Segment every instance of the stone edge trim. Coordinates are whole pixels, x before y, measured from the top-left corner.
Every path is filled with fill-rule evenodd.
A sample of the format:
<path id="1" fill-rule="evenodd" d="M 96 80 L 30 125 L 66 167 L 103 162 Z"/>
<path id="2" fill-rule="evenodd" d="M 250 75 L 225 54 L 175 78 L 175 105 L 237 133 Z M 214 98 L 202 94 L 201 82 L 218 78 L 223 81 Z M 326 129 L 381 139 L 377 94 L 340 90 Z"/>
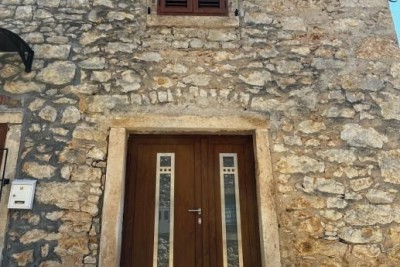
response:
<path id="1" fill-rule="evenodd" d="M 122 228 L 124 197 L 124 184 L 128 133 L 173 133 L 179 132 L 202 133 L 233 133 L 244 132 L 253 134 L 254 149 L 256 166 L 257 195 L 259 219 L 262 263 L 262 267 L 274 267 L 281 266 L 277 215 L 275 205 L 272 169 L 268 138 L 267 119 L 239 116 L 206 117 L 190 116 L 141 115 L 131 118 L 118 119 L 111 121 L 111 127 L 109 141 L 109 154 L 106 167 L 113 166 L 113 168 L 107 168 L 104 197 L 104 202 L 101 229 L 99 267 L 114 266 L 119 266 L 122 237 Z"/>

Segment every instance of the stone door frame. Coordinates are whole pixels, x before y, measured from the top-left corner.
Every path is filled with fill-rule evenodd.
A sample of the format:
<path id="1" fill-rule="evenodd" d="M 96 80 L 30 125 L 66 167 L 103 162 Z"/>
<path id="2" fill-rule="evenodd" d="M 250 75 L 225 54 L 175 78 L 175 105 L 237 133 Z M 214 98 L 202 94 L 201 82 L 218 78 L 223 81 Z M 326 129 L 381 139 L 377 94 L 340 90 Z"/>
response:
<path id="1" fill-rule="evenodd" d="M 23 113 L 20 111 L 12 111 L 6 110 L 0 112 L 0 123 L 4 123 L 8 124 L 9 129 L 6 138 L 5 147 L 9 149 L 8 154 L 7 164 L 5 172 L 5 177 L 10 179 L 10 184 L 3 187 L 3 189 L 0 201 L 0 214 L 3 214 L 0 218 L 0 252 L 4 249 L 5 236 L 7 228 L 8 222 L 8 206 L 7 208 L 10 192 L 11 182 L 15 177 L 20 147 L 21 131 L 21 125 L 23 118 Z M 1 162 L 0 163 L 0 173 L 2 173 L 2 170 L 4 162 Z M 0 253 L 0 263 L 4 254 Z"/>
<path id="2" fill-rule="evenodd" d="M 267 117 L 252 114 L 245 116 L 218 116 L 206 117 L 186 115 L 182 116 L 174 116 L 151 114 L 138 114 L 128 118 L 115 119 L 110 122 L 110 128 L 106 177 L 101 225 L 101 232 L 99 262 L 99 267 L 119 266 L 122 236 L 122 226 L 124 203 L 125 172 L 128 134 L 141 134 L 145 133 L 164 134 L 170 133 L 191 134 L 249 134 L 253 136 L 257 194 L 257 199 L 260 234 L 262 266 L 267 267 L 281 266 L 280 257 L 278 226 L 274 195 L 275 191 L 273 182 L 272 169 L 269 145 Z"/>

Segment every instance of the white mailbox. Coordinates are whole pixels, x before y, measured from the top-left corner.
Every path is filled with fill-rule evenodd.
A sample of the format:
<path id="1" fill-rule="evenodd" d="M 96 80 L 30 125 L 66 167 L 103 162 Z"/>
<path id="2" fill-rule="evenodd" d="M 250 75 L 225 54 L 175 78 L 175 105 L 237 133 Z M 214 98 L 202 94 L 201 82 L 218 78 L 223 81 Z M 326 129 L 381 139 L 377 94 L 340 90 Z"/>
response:
<path id="1" fill-rule="evenodd" d="M 32 209 L 33 202 L 36 184 L 36 180 L 20 179 L 12 181 L 8 206 L 9 209 Z"/>

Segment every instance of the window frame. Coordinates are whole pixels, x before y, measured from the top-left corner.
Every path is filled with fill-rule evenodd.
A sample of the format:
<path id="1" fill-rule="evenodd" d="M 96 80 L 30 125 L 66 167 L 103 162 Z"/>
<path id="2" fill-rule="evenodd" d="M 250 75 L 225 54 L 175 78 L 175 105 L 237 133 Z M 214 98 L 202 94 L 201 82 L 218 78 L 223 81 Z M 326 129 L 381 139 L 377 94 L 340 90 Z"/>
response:
<path id="1" fill-rule="evenodd" d="M 187 0 L 188 4 L 187 8 L 183 7 L 166 7 L 166 0 L 158 0 L 157 5 L 157 15 L 168 15 L 177 16 L 181 15 L 194 16 L 229 16 L 228 0 L 218 0 L 220 4 L 220 8 L 199 8 L 198 5 L 199 0 Z"/>

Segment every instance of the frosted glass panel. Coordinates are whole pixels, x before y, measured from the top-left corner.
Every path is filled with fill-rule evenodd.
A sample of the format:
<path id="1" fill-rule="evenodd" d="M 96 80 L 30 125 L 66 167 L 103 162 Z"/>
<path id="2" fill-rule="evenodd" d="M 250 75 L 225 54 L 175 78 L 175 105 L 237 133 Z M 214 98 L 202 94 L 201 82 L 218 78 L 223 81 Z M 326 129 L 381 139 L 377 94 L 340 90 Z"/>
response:
<path id="1" fill-rule="evenodd" d="M 154 250 L 153 267 L 172 267 L 173 245 L 173 219 L 174 195 L 173 191 L 174 183 L 174 153 L 157 153 L 157 167 L 156 184 L 155 231 Z"/>
<path id="2" fill-rule="evenodd" d="M 243 265 L 241 241 L 240 216 L 239 190 L 238 183 L 237 154 L 229 153 L 220 153 L 220 160 L 221 198 L 223 245 L 223 251 L 224 267 L 242 267 Z"/>

